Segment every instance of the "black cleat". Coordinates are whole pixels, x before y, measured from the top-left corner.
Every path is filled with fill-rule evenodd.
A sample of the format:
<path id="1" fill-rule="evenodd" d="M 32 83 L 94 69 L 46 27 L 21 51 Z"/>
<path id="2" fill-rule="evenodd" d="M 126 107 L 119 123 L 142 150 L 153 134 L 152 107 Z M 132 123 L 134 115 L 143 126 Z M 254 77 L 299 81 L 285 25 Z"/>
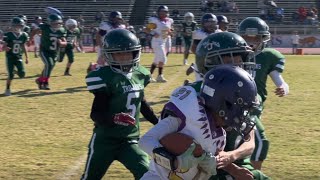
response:
<path id="1" fill-rule="evenodd" d="M 65 72 L 64 75 L 65 76 L 72 76 L 69 72 Z"/>
<path id="2" fill-rule="evenodd" d="M 36 79 L 35 81 L 38 86 L 38 87 L 40 90 L 43 89 L 43 83 L 40 82 L 39 79 Z"/>
<path id="3" fill-rule="evenodd" d="M 49 83 L 47 82 L 45 83 L 43 83 L 43 88 L 41 89 L 46 90 L 50 90 Z"/>

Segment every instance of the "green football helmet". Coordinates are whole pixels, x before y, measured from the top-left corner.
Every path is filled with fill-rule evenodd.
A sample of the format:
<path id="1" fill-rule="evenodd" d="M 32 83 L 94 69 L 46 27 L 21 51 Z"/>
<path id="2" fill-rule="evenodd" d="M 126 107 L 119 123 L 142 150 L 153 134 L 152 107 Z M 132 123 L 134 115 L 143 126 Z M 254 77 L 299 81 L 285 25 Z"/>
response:
<path id="1" fill-rule="evenodd" d="M 239 25 L 238 30 L 238 34 L 242 36 L 246 41 L 254 50 L 256 54 L 260 53 L 266 46 L 267 42 L 270 41 L 270 36 L 269 27 L 264 20 L 261 19 L 257 17 L 246 17 Z"/>
<path id="2" fill-rule="evenodd" d="M 133 71 L 138 67 L 140 59 L 141 51 L 141 47 L 140 43 L 138 39 L 134 34 L 129 31 L 125 29 L 117 29 L 110 31 L 105 37 L 103 43 L 103 47 L 102 51 L 106 58 L 106 61 L 113 71 L 120 73 L 125 73 L 125 74 L 129 73 Z"/>
<path id="3" fill-rule="evenodd" d="M 25 21 L 26 24 L 27 20 L 27 16 L 25 15 L 19 14 L 21 15 L 16 16 L 18 17 Z"/>
<path id="4" fill-rule="evenodd" d="M 14 17 L 11 21 L 11 26 L 13 31 L 19 33 L 21 32 L 25 25 L 25 24 L 24 20 L 18 17 Z"/>
<path id="5" fill-rule="evenodd" d="M 47 19 L 48 23 L 52 29 L 57 30 L 59 30 L 62 26 L 63 21 L 61 16 L 56 14 L 50 14 Z"/>
<path id="6" fill-rule="evenodd" d="M 208 36 L 200 42 L 197 47 L 196 54 L 196 60 L 197 66 L 200 72 L 204 74 L 211 69 L 223 64 L 229 64 L 238 66 L 242 68 L 246 71 L 253 76 L 255 75 L 255 65 L 256 67 L 254 53 L 251 48 L 247 45 L 246 41 L 240 36 L 234 33 L 228 32 L 218 32 L 220 33 L 215 33 Z"/>

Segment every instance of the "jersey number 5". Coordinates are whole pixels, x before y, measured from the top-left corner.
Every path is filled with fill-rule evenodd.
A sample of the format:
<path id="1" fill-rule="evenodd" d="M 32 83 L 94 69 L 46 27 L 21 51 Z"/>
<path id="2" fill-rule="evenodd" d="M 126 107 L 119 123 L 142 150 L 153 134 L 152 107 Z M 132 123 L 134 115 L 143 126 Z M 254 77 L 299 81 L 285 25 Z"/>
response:
<path id="1" fill-rule="evenodd" d="M 140 94 L 140 92 L 131 92 L 133 93 L 129 93 L 127 99 L 126 107 L 134 118 L 136 111 L 136 105 L 132 102 L 132 98 L 133 99 L 139 98 Z"/>

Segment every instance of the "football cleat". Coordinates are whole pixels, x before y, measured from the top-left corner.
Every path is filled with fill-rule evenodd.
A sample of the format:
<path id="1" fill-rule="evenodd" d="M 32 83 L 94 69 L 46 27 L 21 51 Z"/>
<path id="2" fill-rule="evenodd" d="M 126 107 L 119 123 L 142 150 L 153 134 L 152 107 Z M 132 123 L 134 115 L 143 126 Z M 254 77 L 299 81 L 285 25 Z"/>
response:
<path id="1" fill-rule="evenodd" d="M 43 88 L 41 89 L 46 90 L 50 90 L 49 84 L 50 83 L 47 82 L 43 83 Z"/>
<path id="2" fill-rule="evenodd" d="M 38 78 L 35 80 L 35 81 L 38 86 L 38 87 L 40 90 L 43 89 L 43 83 L 40 82 Z"/>
<path id="3" fill-rule="evenodd" d="M 65 76 L 72 76 L 69 72 L 65 72 L 64 75 Z"/>
<path id="4" fill-rule="evenodd" d="M 11 96 L 11 92 L 10 89 L 6 89 L 4 95 L 7 96 Z"/>
<path id="5" fill-rule="evenodd" d="M 164 77 L 163 75 L 159 75 L 156 80 L 158 82 L 167 82 L 167 81 Z"/>
<path id="6" fill-rule="evenodd" d="M 150 79 L 151 84 L 152 83 L 154 83 L 158 81 L 152 77 Z"/>
<path id="7" fill-rule="evenodd" d="M 183 62 L 184 65 L 188 65 L 188 63 L 187 59 L 184 59 Z"/>

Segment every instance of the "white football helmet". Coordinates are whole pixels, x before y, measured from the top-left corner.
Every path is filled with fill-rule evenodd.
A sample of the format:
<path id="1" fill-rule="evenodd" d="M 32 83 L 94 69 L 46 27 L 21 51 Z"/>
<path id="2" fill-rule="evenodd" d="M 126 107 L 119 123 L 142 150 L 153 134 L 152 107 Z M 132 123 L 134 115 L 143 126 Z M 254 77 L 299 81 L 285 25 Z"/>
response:
<path id="1" fill-rule="evenodd" d="M 72 30 L 76 28 L 78 24 L 76 20 L 72 19 L 68 19 L 65 23 L 65 25 L 68 30 Z"/>
<path id="2" fill-rule="evenodd" d="M 194 21 L 194 14 L 190 12 L 186 12 L 188 13 L 185 13 L 184 18 L 185 22 L 190 23 Z"/>

